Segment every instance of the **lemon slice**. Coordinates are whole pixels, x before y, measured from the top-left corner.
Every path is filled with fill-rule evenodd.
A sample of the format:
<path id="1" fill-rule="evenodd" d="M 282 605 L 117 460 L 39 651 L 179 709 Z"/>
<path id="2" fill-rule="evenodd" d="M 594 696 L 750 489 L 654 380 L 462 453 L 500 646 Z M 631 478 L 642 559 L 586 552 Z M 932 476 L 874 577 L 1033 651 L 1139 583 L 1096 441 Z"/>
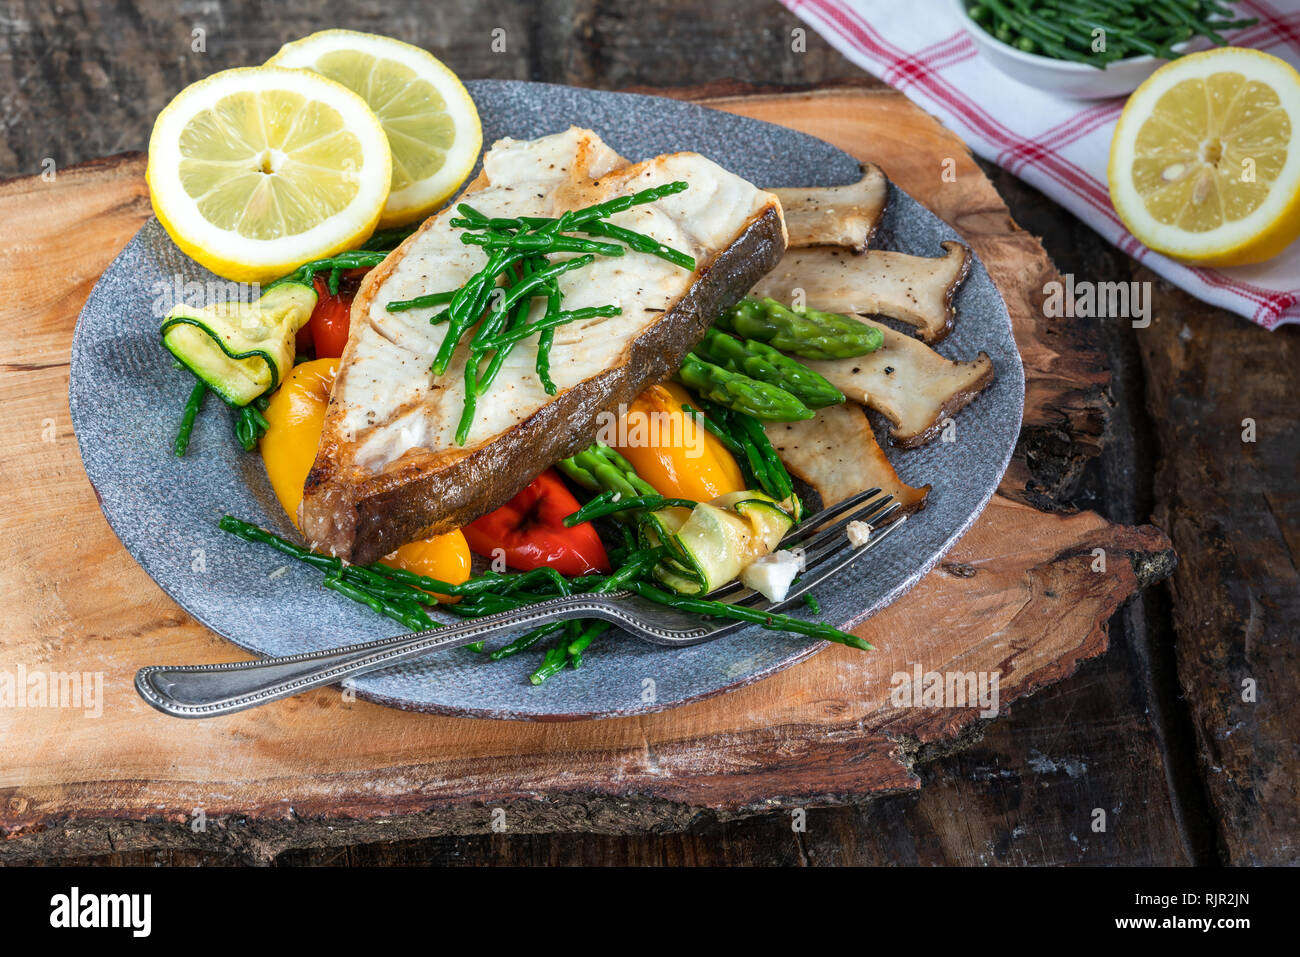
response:
<path id="1" fill-rule="evenodd" d="M 483 139 L 477 110 L 465 87 L 451 70 L 425 50 L 387 37 L 345 30 L 325 30 L 285 45 L 267 64 L 311 70 L 344 85 L 363 97 L 378 117 L 388 135 L 393 159 L 391 191 L 380 224 L 384 228 L 423 218 L 441 206 L 467 178 L 475 164 Z"/>
<path id="2" fill-rule="evenodd" d="M 186 88 L 159 114 L 150 139 L 147 178 L 154 211 L 179 248 L 225 279 L 260 283 L 283 275 L 303 263 L 354 247 L 372 233 L 386 201 L 391 173 L 391 159 L 385 134 L 364 100 L 339 84 L 300 70 L 259 67 L 222 71 Z"/>
<path id="3" fill-rule="evenodd" d="M 1300 235 L 1300 74 L 1283 60 L 1255 50 L 1222 48 L 1178 58 L 1157 71 L 1133 93 L 1121 116 L 1112 141 L 1108 174 L 1112 201 L 1123 222 L 1136 237 L 1156 251 L 1187 262 L 1218 266 L 1241 265 L 1271 259 Z"/>

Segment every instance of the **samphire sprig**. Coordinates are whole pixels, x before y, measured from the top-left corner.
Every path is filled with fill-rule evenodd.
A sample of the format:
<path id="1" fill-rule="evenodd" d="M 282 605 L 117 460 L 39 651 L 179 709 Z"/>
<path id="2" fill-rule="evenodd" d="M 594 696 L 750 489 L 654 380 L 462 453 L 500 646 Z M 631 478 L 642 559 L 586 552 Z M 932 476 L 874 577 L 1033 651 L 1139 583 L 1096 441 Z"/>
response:
<path id="1" fill-rule="evenodd" d="M 430 367 L 433 375 L 445 375 L 458 346 L 477 323 L 477 329 L 469 339 L 464 376 L 465 401 L 456 434 L 457 443 L 463 446 L 469 438 L 480 396 L 490 387 L 515 344 L 538 335 L 536 372 L 546 394 L 553 395 L 558 390 L 550 375 L 550 353 L 556 328 L 570 322 L 617 315 L 622 311 L 617 304 L 562 311 L 558 276 L 590 265 L 597 256 L 618 257 L 628 249 L 658 257 L 685 269 L 694 269 L 694 258 L 637 231 L 605 222 L 610 215 L 684 191 L 690 185 L 684 181 L 673 181 L 552 217 L 489 217 L 468 203 L 461 203 L 448 225 L 462 229 L 461 242 L 483 248 L 487 262 L 457 290 L 435 292 L 386 304 L 391 313 L 446 304 L 446 308 L 430 317 L 432 323 L 446 323 L 446 332 Z M 529 322 L 533 298 L 542 298 L 546 307 L 541 317 Z M 572 258 L 551 262 L 549 255 L 573 254 Z"/>

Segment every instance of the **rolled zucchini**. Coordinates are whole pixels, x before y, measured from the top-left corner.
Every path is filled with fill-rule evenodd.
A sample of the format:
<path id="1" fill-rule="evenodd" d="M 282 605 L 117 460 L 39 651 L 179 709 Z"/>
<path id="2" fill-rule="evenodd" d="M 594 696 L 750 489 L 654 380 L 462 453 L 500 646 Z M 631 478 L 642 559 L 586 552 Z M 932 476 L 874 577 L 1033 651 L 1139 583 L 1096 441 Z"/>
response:
<path id="1" fill-rule="evenodd" d="M 295 356 L 295 334 L 307 323 L 316 304 L 317 295 L 312 287 L 290 281 L 271 287 L 255 303 L 222 303 L 196 308 L 181 304 L 171 310 L 160 329 L 167 349 L 231 406 L 241 407 L 278 387 L 279 382 L 292 368 Z"/>
<path id="2" fill-rule="evenodd" d="M 655 575 L 664 584 L 681 594 L 706 594 L 737 578 L 751 563 L 775 550 L 794 522 L 783 505 L 761 492 L 744 490 L 722 496 L 709 503 L 702 503 L 689 510 L 679 507 L 660 510 L 650 515 L 651 543 L 667 546 L 668 556 L 655 567 Z"/>

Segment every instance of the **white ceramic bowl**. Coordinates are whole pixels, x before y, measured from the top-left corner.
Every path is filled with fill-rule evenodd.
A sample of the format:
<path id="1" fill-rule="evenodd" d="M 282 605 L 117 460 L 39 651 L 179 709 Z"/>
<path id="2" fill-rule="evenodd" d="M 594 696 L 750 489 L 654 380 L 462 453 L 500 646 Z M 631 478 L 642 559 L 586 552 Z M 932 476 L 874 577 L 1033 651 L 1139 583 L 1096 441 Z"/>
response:
<path id="1" fill-rule="evenodd" d="M 961 20 L 983 55 L 1001 72 L 1026 85 L 1042 91 L 1076 99 L 1099 99 L 1128 95 L 1168 60 L 1147 55 L 1112 62 L 1103 70 L 1086 64 L 1024 52 L 1000 41 L 968 16 L 966 0 L 955 0 Z M 1174 47 L 1181 52 L 1199 45 L 1194 41 Z"/>

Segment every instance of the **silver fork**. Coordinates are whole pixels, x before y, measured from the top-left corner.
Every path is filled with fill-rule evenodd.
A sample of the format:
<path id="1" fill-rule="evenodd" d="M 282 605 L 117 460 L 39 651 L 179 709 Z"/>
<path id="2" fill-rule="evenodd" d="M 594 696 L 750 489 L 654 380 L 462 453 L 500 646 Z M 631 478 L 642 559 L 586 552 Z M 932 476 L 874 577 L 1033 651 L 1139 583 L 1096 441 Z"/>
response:
<path id="1" fill-rule="evenodd" d="M 541 601 L 526 607 L 430 630 L 310 653 L 220 664 L 146 667 L 137 672 L 134 686 L 147 703 L 166 714 L 188 718 L 208 717 L 236 712 L 417 658 L 436 651 L 463 646 L 530 626 L 558 620 L 593 618 L 615 624 L 636 637 L 655 645 L 682 647 L 710 641 L 747 626 L 748 622 L 705 618 L 646 600 L 626 590 L 601 594 L 581 594 Z M 788 606 L 857 559 L 903 524 L 904 514 L 885 527 L 878 527 L 898 513 L 901 506 L 875 487 L 807 518 L 783 539 L 780 547 L 804 549 L 804 572 L 783 601 L 774 603 L 736 581 L 716 590 L 708 597 L 761 611 L 777 611 Z M 845 533 L 850 522 L 870 520 L 874 526 L 866 542 L 852 547 Z"/>

